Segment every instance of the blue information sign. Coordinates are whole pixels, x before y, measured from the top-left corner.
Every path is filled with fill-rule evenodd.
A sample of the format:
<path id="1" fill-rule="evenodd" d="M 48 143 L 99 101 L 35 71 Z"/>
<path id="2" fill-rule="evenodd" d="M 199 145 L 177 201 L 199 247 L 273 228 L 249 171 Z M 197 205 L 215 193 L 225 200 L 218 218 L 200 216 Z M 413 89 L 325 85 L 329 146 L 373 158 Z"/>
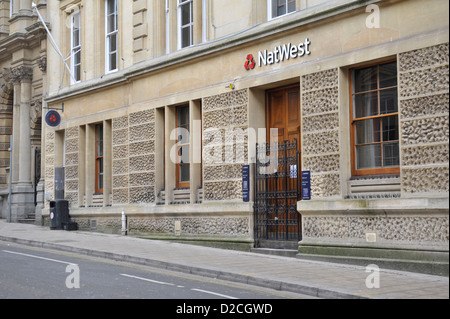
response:
<path id="1" fill-rule="evenodd" d="M 310 175 L 310 171 L 302 171 L 302 200 L 310 200 L 311 198 L 311 188 Z"/>
<path id="2" fill-rule="evenodd" d="M 250 198 L 249 189 L 250 191 L 250 185 L 249 180 L 250 174 L 249 165 L 243 165 L 242 172 L 242 185 L 243 201 L 245 202 L 249 202 Z"/>

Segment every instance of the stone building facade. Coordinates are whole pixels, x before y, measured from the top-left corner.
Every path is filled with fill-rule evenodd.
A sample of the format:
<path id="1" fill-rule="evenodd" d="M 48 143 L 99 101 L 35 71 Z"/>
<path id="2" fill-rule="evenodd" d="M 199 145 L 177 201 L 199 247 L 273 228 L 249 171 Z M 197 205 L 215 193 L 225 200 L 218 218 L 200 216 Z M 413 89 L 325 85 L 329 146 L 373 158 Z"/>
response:
<path id="1" fill-rule="evenodd" d="M 42 132 L 41 128 L 43 99 L 46 89 L 46 63 L 47 35 L 43 26 L 39 21 L 31 1 L 3 0 L 0 4 L 0 120 L 0 217 L 15 222 L 19 221 L 34 222 L 36 213 L 40 222 L 40 214 L 43 207 L 42 196 L 43 185 L 39 184 L 40 178 L 40 159 Z M 46 2 L 41 0 L 34 4 L 46 16 Z"/>
<path id="2" fill-rule="evenodd" d="M 216 1 L 212 0 L 124 1 L 66 0 L 47 4 L 48 20 L 57 43 L 64 53 L 72 52 L 71 76 L 55 52 L 48 47 L 48 95 L 43 103 L 50 108 L 60 109 L 61 122 L 58 127 L 43 126 L 44 223 L 48 222 L 49 201 L 55 198 L 55 168 L 65 168 L 65 197 L 70 203 L 70 215 L 82 229 L 120 232 L 122 211 L 126 214 L 129 234 L 249 249 L 259 242 L 253 202 L 259 190 L 254 187 L 256 152 L 255 144 L 268 141 L 270 128 L 278 127 L 278 136 L 297 136 L 299 159 L 286 178 L 298 179 L 302 170 L 310 172 L 311 200 L 299 199 L 296 205 L 302 235 L 293 243 L 301 256 L 313 258 L 326 256 L 340 260 L 356 257 L 397 258 L 412 260 L 431 260 L 448 265 L 448 97 L 449 81 L 448 2 L 439 0 L 427 1 L 305 1 Z M 243 168 L 247 164 L 250 169 L 249 201 L 243 201 Z M 269 213 L 269 228 L 280 223 L 279 218 Z M 285 111 L 274 111 L 277 103 L 287 105 Z M 280 247 L 270 239 L 266 244 Z"/>

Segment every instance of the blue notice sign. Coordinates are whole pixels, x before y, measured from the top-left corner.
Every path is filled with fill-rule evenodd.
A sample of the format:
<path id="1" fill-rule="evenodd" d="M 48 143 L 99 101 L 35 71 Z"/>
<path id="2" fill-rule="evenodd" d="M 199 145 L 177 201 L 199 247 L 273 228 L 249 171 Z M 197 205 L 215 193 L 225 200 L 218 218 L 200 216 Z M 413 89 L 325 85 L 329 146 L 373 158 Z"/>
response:
<path id="1" fill-rule="evenodd" d="M 249 189 L 250 191 L 250 185 L 249 181 L 250 175 L 249 165 L 243 165 L 242 172 L 242 187 L 243 201 L 245 202 L 249 202 L 250 198 Z"/>
<path id="2" fill-rule="evenodd" d="M 302 171 L 302 200 L 310 200 L 311 198 L 311 188 L 310 175 L 310 171 Z"/>

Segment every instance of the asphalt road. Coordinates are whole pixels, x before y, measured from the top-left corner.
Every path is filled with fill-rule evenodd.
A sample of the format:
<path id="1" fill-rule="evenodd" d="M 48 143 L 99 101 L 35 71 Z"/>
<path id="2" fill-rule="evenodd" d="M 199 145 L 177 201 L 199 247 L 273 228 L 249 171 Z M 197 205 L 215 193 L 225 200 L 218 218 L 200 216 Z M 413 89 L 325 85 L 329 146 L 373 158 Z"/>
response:
<path id="1" fill-rule="evenodd" d="M 181 300 L 218 299 L 226 300 L 247 299 L 257 300 L 276 299 L 296 299 L 311 298 L 310 296 L 278 291 L 222 281 L 142 266 L 117 262 L 109 260 L 89 257 L 35 248 L 0 242 L 0 299 L 177 299 Z"/>

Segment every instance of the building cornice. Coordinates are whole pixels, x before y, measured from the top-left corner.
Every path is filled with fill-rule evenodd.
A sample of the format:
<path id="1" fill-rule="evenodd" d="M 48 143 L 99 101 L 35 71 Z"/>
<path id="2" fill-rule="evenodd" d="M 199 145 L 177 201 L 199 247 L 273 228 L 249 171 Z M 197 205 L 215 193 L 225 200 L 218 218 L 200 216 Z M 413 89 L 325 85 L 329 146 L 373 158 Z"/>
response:
<path id="1" fill-rule="evenodd" d="M 13 52 L 15 52 L 22 49 L 29 48 L 39 47 L 42 39 L 46 37 L 46 32 L 44 27 L 39 23 L 35 23 L 26 28 L 26 33 L 21 32 L 17 32 L 10 35 L 4 39 L 0 41 L 0 62 L 5 60 L 9 60 Z"/>
<path id="2" fill-rule="evenodd" d="M 332 0 L 325 3 L 278 18 L 259 24 L 237 34 L 206 43 L 196 45 L 165 55 L 137 63 L 127 68 L 118 71 L 114 73 L 106 74 L 100 77 L 75 84 L 61 89 L 54 93 L 52 93 L 45 99 L 48 104 L 59 102 L 73 97 L 79 95 L 87 94 L 95 90 L 100 90 L 128 82 L 135 78 L 183 63 L 187 63 L 200 58 L 211 55 L 275 35 L 322 20 L 369 5 L 370 4 L 379 2 L 382 0 Z"/>

